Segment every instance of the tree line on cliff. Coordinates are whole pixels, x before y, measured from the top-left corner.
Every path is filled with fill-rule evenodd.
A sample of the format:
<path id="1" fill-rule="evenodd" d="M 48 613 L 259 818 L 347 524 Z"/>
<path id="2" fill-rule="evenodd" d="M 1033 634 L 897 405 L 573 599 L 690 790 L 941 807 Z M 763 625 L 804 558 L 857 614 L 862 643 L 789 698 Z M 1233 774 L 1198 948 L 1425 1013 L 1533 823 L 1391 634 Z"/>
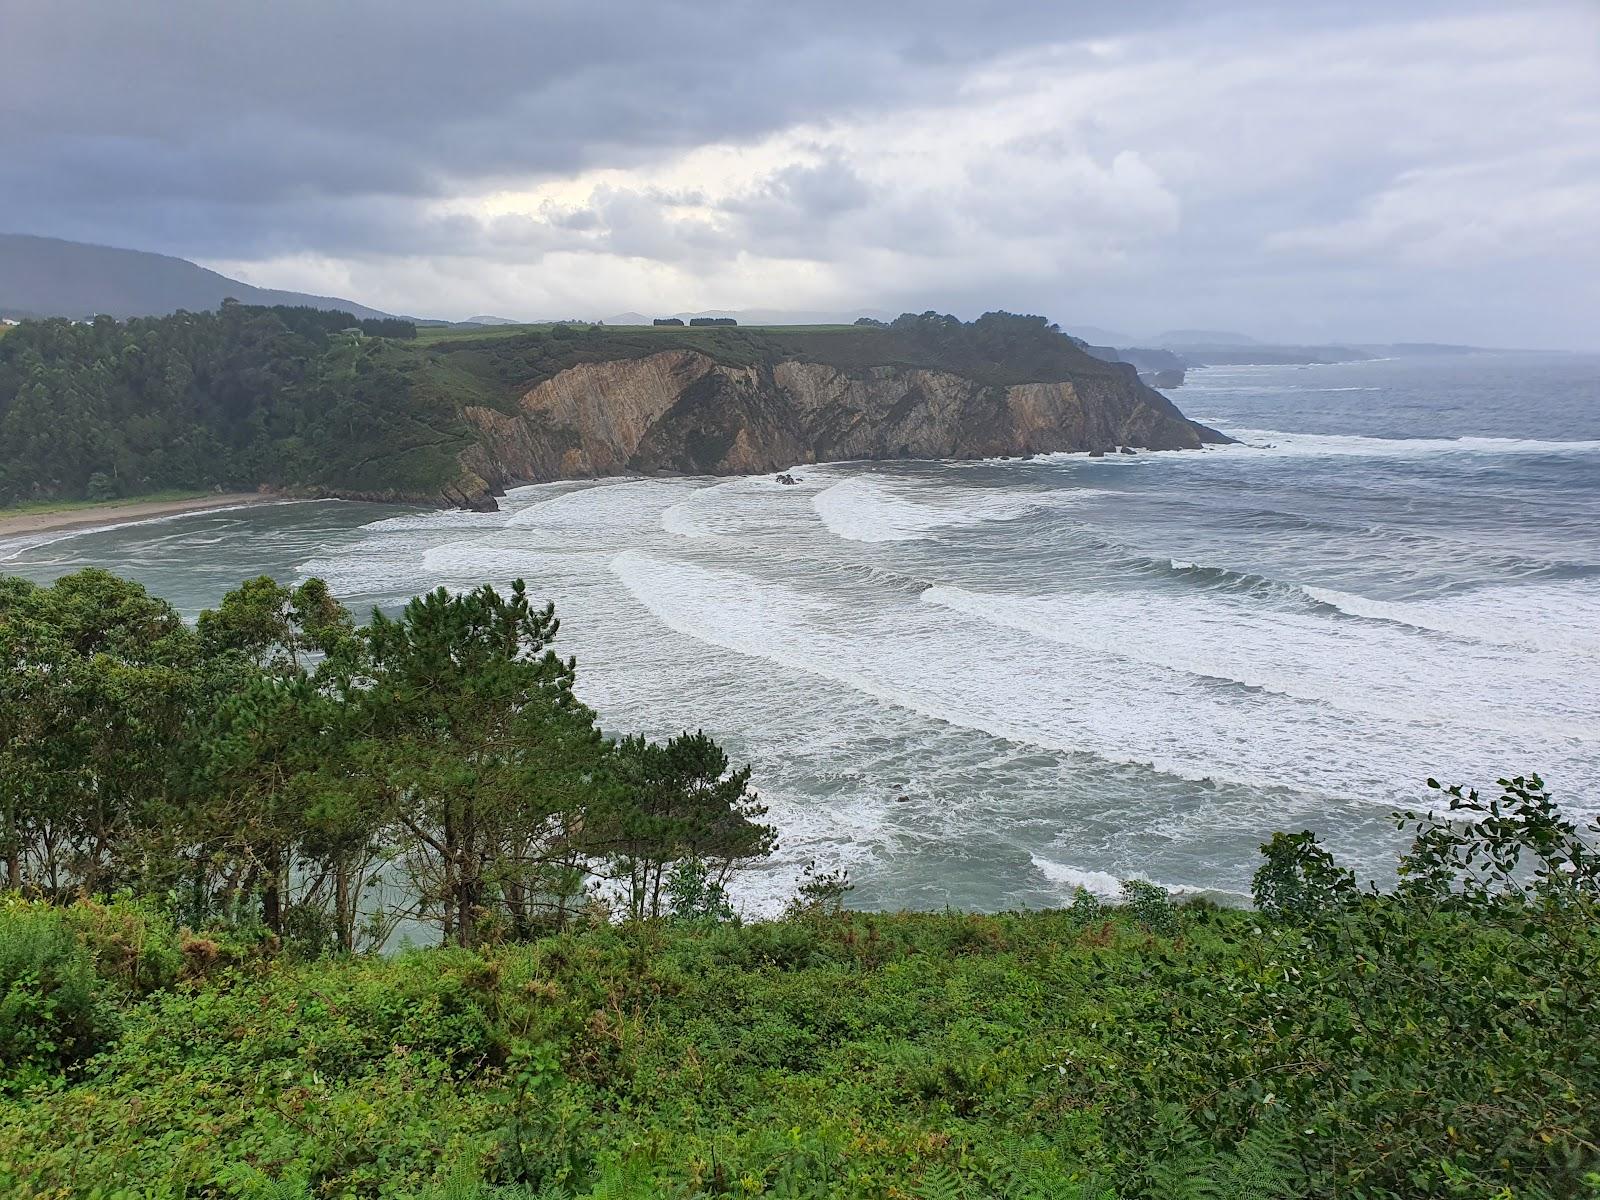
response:
<path id="1" fill-rule="evenodd" d="M 385 349 L 416 334 L 411 323 L 394 319 L 359 320 L 346 313 L 289 307 L 257 307 L 228 302 L 217 311 L 117 321 L 105 316 L 81 324 L 59 319 L 22 322 L 0 341 L 0 504 L 49 499 L 111 499 L 173 489 L 252 488 L 262 483 L 315 485 L 348 478 L 371 455 L 403 459 L 439 439 L 424 406 L 413 402 L 404 369 Z"/>

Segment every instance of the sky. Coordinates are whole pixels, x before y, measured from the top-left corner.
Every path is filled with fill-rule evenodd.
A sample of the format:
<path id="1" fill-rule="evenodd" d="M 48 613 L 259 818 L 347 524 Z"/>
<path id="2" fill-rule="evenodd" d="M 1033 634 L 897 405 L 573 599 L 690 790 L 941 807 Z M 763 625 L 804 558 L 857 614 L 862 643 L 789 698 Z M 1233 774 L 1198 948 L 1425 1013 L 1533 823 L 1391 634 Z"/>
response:
<path id="1" fill-rule="evenodd" d="M 1433 341 L 1600 349 L 1600 0 L 1550 2 L 1069 0 L 704 0 L 493 2 L 276 0 L 248 6 L 207 0 L 5 0 L 0 6 L 0 229 L 174 253 L 252 283 L 349 297 L 395 313 L 456 319 L 485 312 L 520 319 L 716 309 L 1022 311 L 1142 336 L 1172 328 L 1235 330 L 1275 341 Z"/>

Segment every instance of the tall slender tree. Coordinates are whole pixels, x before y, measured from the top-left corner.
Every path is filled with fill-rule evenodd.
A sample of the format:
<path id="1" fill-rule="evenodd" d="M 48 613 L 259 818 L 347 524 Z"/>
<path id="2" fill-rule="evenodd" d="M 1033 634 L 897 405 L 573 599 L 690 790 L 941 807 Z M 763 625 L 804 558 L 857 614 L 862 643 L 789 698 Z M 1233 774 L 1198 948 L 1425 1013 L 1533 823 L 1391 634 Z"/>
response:
<path id="1" fill-rule="evenodd" d="M 627 885 L 630 915 L 635 919 L 653 919 L 662 915 L 665 884 L 672 864 L 691 860 L 704 869 L 709 881 L 721 886 L 736 867 L 770 854 L 775 848 L 775 830 L 759 822 L 767 810 L 749 789 L 750 767 L 732 771 L 726 753 L 704 731 L 685 732 L 661 744 L 630 736 L 618 744 L 614 768 L 623 799 L 613 810 L 611 859 L 616 877 Z"/>
<path id="2" fill-rule="evenodd" d="M 560 629 L 552 605 L 535 609 L 519 579 L 506 597 L 487 586 L 455 596 L 442 589 L 413 600 L 396 621 L 375 613 L 368 634 L 373 682 L 365 700 L 370 717 L 364 760 L 366 770 L 383 783 L 423 909 L 439 922 L 444 939 L 469 947 L 477 942 L 484 919 L 503 906 L 508 889 L 523 900 L 539 856 L 529 848 L 563 846 L 583 829 L 584 794 L 606 753 L 591 711 L 572 694 L 576 660 L 561 660 L 548 646 Z"/>

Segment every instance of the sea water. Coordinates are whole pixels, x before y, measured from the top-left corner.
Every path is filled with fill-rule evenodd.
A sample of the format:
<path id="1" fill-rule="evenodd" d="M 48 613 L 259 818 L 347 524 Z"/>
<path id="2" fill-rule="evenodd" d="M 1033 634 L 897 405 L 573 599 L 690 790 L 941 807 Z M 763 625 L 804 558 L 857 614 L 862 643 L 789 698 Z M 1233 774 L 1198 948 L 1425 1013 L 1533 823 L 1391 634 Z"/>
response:
<path id="1" fill-rule="evenodd" d="M 1079 885 L 1110 894 L 1130 875 L 1226 896 L 1247 894 L 1260 843 L 1276 829 L 1314 829 L 1362 875 L 1384 878 L 1400 843 L 1390 812 L 1429 801 L 1425 778 L 1484 785 L 1502 775 L 1538 771 L 1574 812 L 1600 812 L 1600 359 L 1491 354 L 1309 366 L 1196 369 L 1172 396 L 1189 415 L 1235 435 L 1243 444 L 1195 452 L 952 463 L 859 463 L 796 468 L 795 487 L 764 477 L 576 481 L 514 489 L 498 513 L 419 512 L 337 501 L 281 504 L 0 544 L 0 568 L 42 580 L 90 564 L 133 576 L 192 616 L 246 576 L 321 577 L 352 607 L 394 609 L 419 590 L 523 579 L 561 615 L 560 649 L 579 656 L 579 691 L 612 730 L 663 736 L 703 727 L 745 762 L 782 837 L 778 857 L 741 883 L 740 900 L 755 913 L 778 906 L 805 862 L 849 869 L 858 906 L 996 908 L 1063 903 Z"/>

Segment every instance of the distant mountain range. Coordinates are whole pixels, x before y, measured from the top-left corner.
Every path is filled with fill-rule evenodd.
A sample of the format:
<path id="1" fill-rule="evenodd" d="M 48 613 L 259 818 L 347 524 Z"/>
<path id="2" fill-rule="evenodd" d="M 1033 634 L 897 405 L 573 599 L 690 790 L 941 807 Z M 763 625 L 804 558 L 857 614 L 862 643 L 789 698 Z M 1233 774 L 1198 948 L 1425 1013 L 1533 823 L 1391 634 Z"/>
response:
<path id="1" fill-rule="evenodd" d="M 1070 331 L 1084 341 L 1086 353 L 1106 361 L 1132 364 L 1145 384 L 1164 391 L 1182 385 L 1189 369 L 1208 366 L 1275 365 L 1321 365 L 1391 358 L 1486 353 L 1485 348 L 1444 343 L 1326 344 L 1303 345 L 1265 343 L 1242 334 L 1199 330 L 1171 331 L 1140 340 L 1096 343 L 1087 340 L 1085 333 L 1108 334 L 1112 331 L 1081 325 Z"/>
<path id="2" fill-rule="evenodd" d="M 1148 339 L 1141 339 L 1135 336 L 1093 325 L 1062 323 L 1063 331 L 1093 346 L 1113 346 L 1118 347 L 1151 344 Z"/>
<path id="3" fill-rule="evenodd" d="M 362 318 L 381 318 L 393 315 L 349 299 L 257 287 L 173 256 L 31 235 L 0 233 L 0 318 L 57 317 L 84 319 L 101 313 L 118 318 L 165 315 L 179 310 L 212 311 L 230 296 L 245 304 L 306 306 L 342 310 Z M 1425 343 L 1315 345 L 1278 345 L 1237 332 L 1183 328 L 1139 337 L 1094 326 L 1066 324 L 1066 331 L 1097 349 L 1117 347 L 1120 360 L 1138 363 L 1141 371 L 1168 370 L 1171 364 L 1317 363 L 1391 356 L 1473 352 L 1474 347 Z M 826 310 L 745 309 L 645 314 L 633 310 L 605 317 L 606 326 L 650 325 L 655 318 L 733 318 L 744 326 L 850 325 L 863 316 L 889 322 L 899 314 L 880 309 Z M 460 322 L 430 321 L 433 325 L 492 326 L 522 324 L 513 318 L 484 314 Z"/>
<path id="4" fill-rule="evenodd" d="M 1148 341 L 1157 347 L 1203 346 L 1248 346 L 1261 344 L 1258 339 L 1237 332 L 1193 329 L 1182 329 L 1165 331 L 1155 335 Z"/>
<path id="5" fill-rule="evenodd" d="M 1236 332 L 1190 329 L 1169 330 L 1160 333 L 1132 335 L 1097 326 L 1063 323 L 1062 327 L 1068 333 L 1092 345 L 1101 346 L 1167 348 L 1202 345 L 1209 346 L 1251 346 L 1261 344 L 1258 339 Z"/>
<path id="6" fill-rule="evenodd" d="M 226 297 L 257 305 L 300 305 L 347 311 L 358 317 L 374 318 L 392 315 L 346 299 L 255 287 L 172 256 L 20 234 L 0 234 L 0 317 L 67 317 L 79 320 L 100 314 L 121 318 L 170 314 L 181 309 L 195 312 L 215 310 Z"/>

